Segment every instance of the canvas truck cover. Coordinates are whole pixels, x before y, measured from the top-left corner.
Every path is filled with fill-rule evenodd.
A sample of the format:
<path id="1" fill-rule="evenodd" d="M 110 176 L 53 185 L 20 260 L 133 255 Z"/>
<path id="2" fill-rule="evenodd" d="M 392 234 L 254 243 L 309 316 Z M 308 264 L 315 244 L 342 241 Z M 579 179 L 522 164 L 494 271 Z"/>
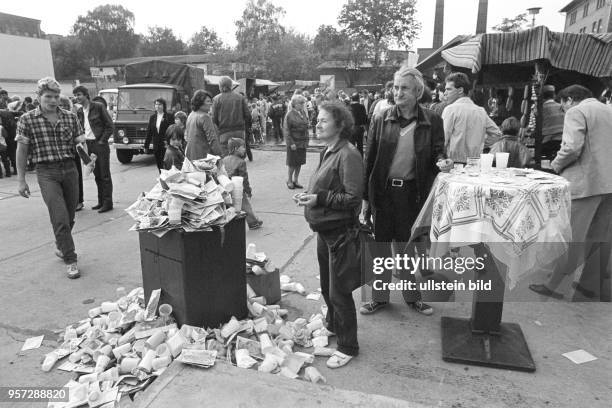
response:
<path id="1" fill-rule="evenodd" d="M 135 63 L 126 65 L 126 84 L 154 83 L 171 84 L 181 86 L 191 96 L 195 90 L 204 88 L 206 84 L 204 73 L 202 69 L 190 65 L 157 60 Z"/>

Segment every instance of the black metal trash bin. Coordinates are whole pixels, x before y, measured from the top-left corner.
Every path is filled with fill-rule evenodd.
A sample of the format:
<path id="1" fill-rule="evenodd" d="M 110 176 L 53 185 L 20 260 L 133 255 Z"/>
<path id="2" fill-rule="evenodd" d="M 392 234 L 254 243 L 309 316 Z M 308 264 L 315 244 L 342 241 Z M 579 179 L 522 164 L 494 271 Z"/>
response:
<path id="1" fill-rule="evenodd" d="M 152 290 L 161 289 L 160 304 L 167 303 L 173 307 L 173 314 L 179 325 L 186 324 L 202 327 L 214 328 L 228 321 L 233 315 L 240 320 L 248 315 L 246 295 L 245 258 L 246 249 L 244 216 L 233 220 L 222 228 L 217 227 L 211 232 L 188 232 L 172 230 L 160 238 L 149 232 L 139 232 L 143 286 L 147 303 Z"/>

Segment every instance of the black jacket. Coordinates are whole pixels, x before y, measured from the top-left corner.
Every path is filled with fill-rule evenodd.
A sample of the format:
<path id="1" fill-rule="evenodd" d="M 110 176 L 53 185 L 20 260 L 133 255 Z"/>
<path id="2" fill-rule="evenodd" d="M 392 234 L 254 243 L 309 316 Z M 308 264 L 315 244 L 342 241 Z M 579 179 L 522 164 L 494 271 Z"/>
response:
<path id="1" fill-rule="evenodd" d="M 96 142 L 107 144 L 109 138 L 113 133 L 113 129 L 114 127 L 112 119 L 104 105 L 98 102 L 90 101 L 88 117 L 89 124 L 95 137 Z M 78 109 L 77 114 L 79 120 L 84 130 L 85 129 L 84 112 L 82 107 Z"/>
<path id="2" fill-rule="evenodd" d="M 400 130 L 398 106 L 394 106 L 384 112 L 373 117 L 369 132 L 365 163 L 365 180 L 364 199 L 369 201 L 373 208 L 380 208 L 381 204 L 385 198 L 384 194 L 386 188 L 389 171 L 397 146 Z M 417 106 L 417 122 L 414 134 L 414 142 L 416 165 L 417 198 L 420 206 L 424 204 L 439 170 L 436 164 L 438 160 L 446 158 L 444 150 L 445 137 L 442 118 L 433 111 Z"/>
<path id="3" fill-rule="evenodd" d="M 150 116 L 148 125 L 147 134 L 144 145 L 147 149 L 152 141 L 153 143 L 153 148 L 156 149 L 159 147 L 165 147 L 166 139 L 166 131 L 170 125 L 174 124 L 174 118 L 173 114 L 169 113 L 164 113 L 163 118 L 161 122 L 159 131 L 158 133 L 157 126 L 157 113 Z"/>

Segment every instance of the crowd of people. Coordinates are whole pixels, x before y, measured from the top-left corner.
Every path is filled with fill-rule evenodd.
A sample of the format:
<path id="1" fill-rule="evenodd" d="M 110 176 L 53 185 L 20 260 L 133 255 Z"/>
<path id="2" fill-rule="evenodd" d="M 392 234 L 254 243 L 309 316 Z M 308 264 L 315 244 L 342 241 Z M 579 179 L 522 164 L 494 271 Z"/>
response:
<path id="1" fill-rule="evenodd" d="M 262 140 L 273 131 L 277 142 L 286 141 L 287 189 L 303 189 L 299 177 L 312 131 L 326 146 L 305 191 L 292 196 L 296 203 L 304 208 L 305 219 L 317 236 L 317 250 L 322 294 L 328 307 L 327 329 L 338 336 L 338 348 L 326 363 L 331 369 L 346 365 L 359 351 L 356 310 L 351 291 L 360 285 L 360 278 L 347 271 L 343 244 L 362 220 L 373 225 L 375 241 L 388 244 L 389 257 L 394 242 L 414 242 L 409 251 L 422 254 L 426 240 L 411 239 L 412 226 L 423 207 L 438 173 L 447 172 L 486 151 L 510 153 L 509 166 L 527 166 L 533 158 L 518 137 L 520 123 L 514 116 L 503 118 L 499 127 L 487 111 L 470 99 L 471 81 L 464 73 L 452 73 L 446 77 L 442 101 L 435 97 L 418 70 L 403 66 L 380 92 L 347 93 L 317 89 L 313 95 L 297 90 L 289 101 L 277 95 L 250 102 L 232 89 L 232 80 L 228 77 L 220 78 L 220 94 L 213 96 L 205 90 L 196 90 L 191 101 L 192 111 L 168 113 L 164 99 L 154 100 L 155 113 L 150 117 L 146 145 L 152 144 L 158 169 L 181 168 L 184 159 L 197 160 L 212 154 L 220 156 L 228 175 L 244 177 L 244 208 L 250 229 L 260 228 L 263 223 L 255 214 L 250 203 L 251 193 L 246 162 L 251 131 L 257 130 Z M 83 201 L 79 158 L 74 145 L 83 144 L 97 156 L 95 176 L 98 192 L 98 211 L 112 210 L 112 182 L 110 173 L 108 139 L 112 132 L 113 124 L 102 102 L 90 100 L 86 87 L 76 87 L 73 91 L 78 108 L 60 96 L 59 84 L 51 77 L 38 82 L 38 106 L 22 114 L 16 126 L 16 156 L 12 161 L 19 178 L 19 194 L 30 197 L 25 175 L 28 157 L 35 165 L 43 199 L 48 208 L 57 244 L 57 253 L 68 265 L 68 278 L 78 277 L 77 258 L 71 232 L 76 211 Z M 574 240 L 596 242 L 605 268 L 610 257 L 612 235 L 612 165 L 606 155 L 612 148 L 612 108 L 596 100 L 588 89 L 579 85 L 572 85 L 555 94 L 554 86 L 545 86 L 543 132 L 547 153 L 553 156 L 551 168 L 570 181 L 572 200 L 571 226 Z M 574 272 L 576 262 L 592 253 L 594 245 L 568 254 L 570 261 L 559 266 L 548 283 L 530 285 L 531 290 L 543 295 L 558 297 L 555 288 L 561 278 Z M 388 285 L 381 285 L 386 289 L 372 291 L 372 300 L 360 306 L 359 312 L 367 316 L 384 308 L 390 303 Z M 417 313 L 433 315 L 433 307 L 423 302 L 419 291 L 404 290 L 403 299 Z M 388 269 L 380 278 L 389 283 L 392 277 Z M 415 275 L 406 272 L 401 278 L 413 282 Z M 5 114 L 0 110 L 3 126 Z"/>

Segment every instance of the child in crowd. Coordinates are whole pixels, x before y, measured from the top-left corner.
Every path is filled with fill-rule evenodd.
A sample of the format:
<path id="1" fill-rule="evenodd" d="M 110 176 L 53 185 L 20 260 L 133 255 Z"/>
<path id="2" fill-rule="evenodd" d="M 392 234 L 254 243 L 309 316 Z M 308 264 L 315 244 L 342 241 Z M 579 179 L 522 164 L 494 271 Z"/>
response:
<path id="1" fill-rule="evenodd" d="M 503 134 L 501 140 L 500 140 L 492 145 L 489 153 L 493 154 L 498 153 L 509 153 L 509 158 L 507 167 L 524 168 L 530 163 L 533 157 L 528 148 L 518 141 L 518 134 L 520 127 L 520 123 L 517 118 L 511 116 L 503 121 L 500 128 Z"/>
<path id="2" fill-rule="evenodd" d="M 227 173 L 228 177 L 238 176 L 243 177 L 243 189 L 244 193 L 242 204 L 242 210 L 246 212 L 248 225 L 251 230 L 262 228 L 263 221 L 257 218 L 253 210 L 249 200 L 252 196 L 252 191 L 249 183 L 246 162 L 244 159 L 246 152 L 246 148 L 244 140 L 237 138 L 231 138 L 228 142 L 229 155 L 222 159 L 223 164 Z"/>
<path id="3" fill-rule="evenodd" d="M 167 138 L 168 143 L 163 161 L 165 170 L 170 170 L 173 166 L 180 170 L 181 169 L 185 158 L 184 149 L 184 129 L 180 126 L 172 126 L 168 130 Z"/>

